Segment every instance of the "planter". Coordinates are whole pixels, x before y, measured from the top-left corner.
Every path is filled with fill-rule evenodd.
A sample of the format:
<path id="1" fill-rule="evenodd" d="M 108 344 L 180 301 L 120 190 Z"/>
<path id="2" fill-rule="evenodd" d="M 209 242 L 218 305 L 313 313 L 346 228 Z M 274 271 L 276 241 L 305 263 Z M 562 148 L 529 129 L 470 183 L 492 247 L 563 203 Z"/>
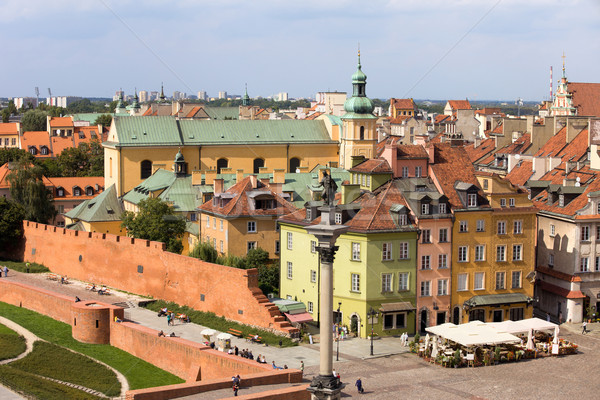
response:
<path id="1" fill-rule="evenodd" d="M 378 340 L 380 337 L 376 335 L 374 335 L 372 339 L 374 340 Z M 371 335 L 367 336 L 367 339 L 371 340 L 371 336 L 369 336 Z"/>

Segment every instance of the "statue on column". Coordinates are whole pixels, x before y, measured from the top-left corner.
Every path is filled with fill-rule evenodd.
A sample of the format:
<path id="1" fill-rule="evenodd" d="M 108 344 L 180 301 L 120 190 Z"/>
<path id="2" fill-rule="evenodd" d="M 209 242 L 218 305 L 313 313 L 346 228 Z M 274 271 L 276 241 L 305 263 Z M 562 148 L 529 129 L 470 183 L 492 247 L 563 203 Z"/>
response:
<path id="1" fill-rule="evenodd" d="M 331 176 L 326 172 L 328 171 L 323 171 L 323 177 L 319 185 L 323 187 L 322 198 L 325 204 L 325 205 L 332 206 L 334 205 L 334 200 L 335 194 L 337 190 L 337 185 Z"/>

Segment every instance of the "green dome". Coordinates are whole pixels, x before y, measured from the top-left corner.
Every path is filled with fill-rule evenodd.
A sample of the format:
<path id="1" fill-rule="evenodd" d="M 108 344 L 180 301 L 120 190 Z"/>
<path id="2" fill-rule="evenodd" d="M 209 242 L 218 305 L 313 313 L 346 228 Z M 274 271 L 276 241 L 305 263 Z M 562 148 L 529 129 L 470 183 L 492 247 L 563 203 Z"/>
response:
<path id="1" fill-rule="evenodd" d="M 184 157 L 180 150 L 179 150 L 177 154 L 176 153 L 175 162 L 180 162 L 184 161 Z"/>
<path id="2" fill-rule="evenodd" d="M 344 105 L 344 109 L 347 113 L 364 114 L 372 114 L 374 109 L 373 102 L 367 97 L 350 97 L 345 101 Z"/>
<path id="3" fill-rule="evenodd" d="M 352 83 L 366 83 L 367 75 L 362 72 L 360 63 L 359 62 L 357 71 L 352 75 Z"/>

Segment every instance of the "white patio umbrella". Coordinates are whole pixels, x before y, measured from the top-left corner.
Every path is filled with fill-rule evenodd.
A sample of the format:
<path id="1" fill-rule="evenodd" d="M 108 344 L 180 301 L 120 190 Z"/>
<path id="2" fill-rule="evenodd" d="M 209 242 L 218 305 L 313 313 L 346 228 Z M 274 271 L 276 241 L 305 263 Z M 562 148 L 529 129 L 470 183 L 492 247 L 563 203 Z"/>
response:
<path id="1" fill-rule="evenodd" d="M 202 336 L 209 337 L 209 338 L 215 334 L 216 332 L 215 330 L 208 328 L 206 328 L 200 332 Z"/>
<path id="2" fill-rule="evenodd" d="M 554 337 L 553 342 L 554 344 L 558 344 L 559 342 L 559 326 L 557 325 L 554 330 Z"/>
<path id="3" fill-rule="evenodd" d="M 433 340 L 432 352 L 431 353 L 431 358 L 436 358 L 438 353 L 438 344 L 437 340 Z"/>
<path id="4" fill-rule="evenodd" d="M 425 339 L 425 349 L 427 349 L 430 339 L 429 333 L 427 333 Z"/>
<path id="5" fill-rule="evenodd" d="M 217 339 L 224 340 L 228 340 L 232 339 L 233 336 L 231 334 L 225 333 L 219 333 L 221 334 L 217 335 Z"/>
<path id="6" fill-rule="evenodd" d="M 533 337 L 533 329 L 529 329 L 527 341 L 526 349 L 531 350 L 535 349 L 534 348 Z"/>

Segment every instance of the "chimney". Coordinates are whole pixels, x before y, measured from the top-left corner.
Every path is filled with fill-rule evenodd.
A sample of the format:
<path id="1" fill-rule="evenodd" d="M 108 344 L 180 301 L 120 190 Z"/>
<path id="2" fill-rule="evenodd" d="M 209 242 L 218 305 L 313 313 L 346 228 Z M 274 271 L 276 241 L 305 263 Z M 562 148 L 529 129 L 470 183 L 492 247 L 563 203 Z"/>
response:
<path id="1" fill-rule="evenodd" d="M 255 189 L 258 187 L 258 183 L 257 176 L 255 175 L 250 175 L 249 177 L 251 185 L 252 188 Z M 238 170 L 238 174 L 239 176 L 239 171 L 241 170 Z"/>
<path id="2" fill-rule="evenodd" d="M 299 166 L 298 169 L 300 173 L 308 173 L 309 171 L 307 166 Z"/>
<path id="3" fill-rule="evenodd" d="M 216 195 L 224 192 L 224 179 L 220 178 L 218 179 L 214 179 L 214 194 Z"/>
<path id="4" fill-rule="evenodd" d="M 242 181 L 244 177 L 244 170 L 242 169 L 237 169 L 236 172 L 236 183 L 238 183 Z"/>
<path id="5" fill-rule="evenodd" d="M 273 183 L 279 184 L 280 182 L 281 184 L 285 183 L 285 169 L 274 169 L 273 172 Z"/>
<path id="6" fill-rule="evenodd" d="M 435 162 L 435 146 L 432 144 L 431 144 L 427 146 L 426 145 L 425 149 L 429 157 L 429 161 L 428 159 L 429 164 L 434 164 Z"/>
<path id="7" fill-rule="evenodd" d="M 192 171 L 192 185 L 194 186 L 203 184 L 202 179 L 202 177 L 203 171 L 199 171 L 195 170 L 196 171 Z"/>
<path id="8" fill-rule="evenodd" d="M 360 185 L 356 184 L 342 184 L 341 193 L 341 204 L 349 204 L 357 198 L 358 198 L 361 192 L 360 191 Z"/>

